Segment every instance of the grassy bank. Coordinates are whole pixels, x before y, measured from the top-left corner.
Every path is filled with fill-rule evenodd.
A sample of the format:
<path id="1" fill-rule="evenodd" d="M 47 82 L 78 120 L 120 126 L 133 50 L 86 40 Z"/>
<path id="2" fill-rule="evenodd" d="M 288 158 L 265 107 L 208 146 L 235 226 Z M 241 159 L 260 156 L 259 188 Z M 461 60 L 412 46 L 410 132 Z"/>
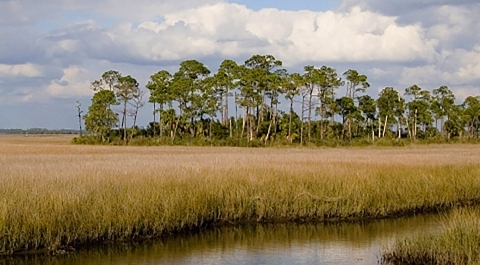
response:
<path id="1" fill-rule="evenodd" d="M 455 264 L 462 265 L 469 265 L 480 264 L 480 210 L 476 209 L 463 209 L 454 211 L 454 213 L 445 218 L 445 225 L 439 232 L 431 234 L 425 234 L 412 238 L 404 239 L 400 239 L 391 246 L 385 249 L 383 256 L 384 260 L 392 264 L 428 264 L 451 265 Z"/>
<path id="2" fill-rule="evenodd" d="M 405 233 L 412 234 L 431 229 L 432 222 L 436 222 L 434 215 L 403 218 L 378 220 L 370 222 L 339 222 L 320 225 L 314 223 L 254 224 L 249 225 L 217 227 L 165 238 L 145 241 L 140 244 L 111 244 L 88 248 L 82 248 L 70 255 L 25 255 L 0 258 L 0 265 L 52 265 L 56 264 L 83 265 L 112 264 L 142 264 L 147 263 L 144 258 L 148 257 L 149 264 L 191 264 L 195 262 L 202 264 L 255 264 L 249 257 L 254 258 L 266 251 L 277 257 L 274 253 L 281 252 L 290 256 L 288 261 L 278 257 L 282 264 L 319 264 L 317 255 L 305 254 L 305 250 L 311 250 L 313 245 L 320 251 L 333 252 L 343 256 L 342 263 L 337 260 L 337 264 L 356 264 L 360 259 L 362 264 L 377 264 L 377 259 L 369 250 L 372 243 L 390 240 L 396 235 Z M 347 249 L 353 253 L 341 253 Z M 238 250 L 245 250 L 243 256 Z M 216 260 L 207 259 L 213 255 Z M 267 264 L 274 264 L 270 258 Z M 254 252 L 254 255 L 247 254 Z"/>
<path id="3" fill-rule="evenodd" d="M 223 148 L 75 146 L 54 142 L 47 144 L 0 138 L 0 233 L 0 253 L 5 254 L 29 250 L 55 250 L 63 246 L 74 246 L 96 242 L 138 239 L 223 223 L 320 220 L 336 220 L 378 218 L 422 212 L 480 200 L 480 153 L 476 146 L 456 145 L 393 149 L 257 149 Z"/>

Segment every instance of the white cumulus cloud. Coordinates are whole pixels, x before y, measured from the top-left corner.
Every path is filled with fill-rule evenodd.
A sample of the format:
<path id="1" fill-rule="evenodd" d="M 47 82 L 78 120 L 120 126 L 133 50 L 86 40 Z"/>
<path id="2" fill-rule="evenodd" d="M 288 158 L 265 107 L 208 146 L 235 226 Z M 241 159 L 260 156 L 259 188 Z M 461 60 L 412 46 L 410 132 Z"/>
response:
<path id="1" fill-rule="evenodd" d="M 63 76 L 59 79 L 52 80 L 50 84 L 46 86 L 45 91 L 49 96 L 56 97 L 71 97 L 88 96 L 94 94 L 90 89 L 90 80 L 96 76 L 87 70 L 77 66 L 71 66 L 64 69 L 63 72 Z"/>
<path id="2" fill-rule="evenodd" d="M 251 10 L 242 5 L 219 3 L 186 10 L 166 15 L 163 22 L 146 21 L 135 27 L 131 24 L 124 24 L 108 29 L 105 33 L 111 40 L 96 48 L 105 49 L 109 46 L 119 49 L 125 49 L 124 53 L 152 61 L 173 60 L 208 57 L 230 57 L 237 58 L 258 53 L 267 53 L 275 55 L 289 64 L 296 64 L 306 61 L 336 62 L 387 61 L 391 62 L 432 61 L 437 55 L 435 49 L 438 41 L 425 38 L 425 31 L 419 24 L 403 25 L 396 24 L 396 18 L 354 8 L 347 13 L 302 11 L 285 11 L 274 9 Z"/>
<path id="3" fill-rule="evenodd" d="M 25 64 L 18 64 L 12 65 L 4 64 L 0 64 L 0 76 L 9 77 L 15 76 L 20 77 L 38 77 L 42 75 L 41 67 L 37 65 L 35 65 L 31 63 L 27 63 Z"/>

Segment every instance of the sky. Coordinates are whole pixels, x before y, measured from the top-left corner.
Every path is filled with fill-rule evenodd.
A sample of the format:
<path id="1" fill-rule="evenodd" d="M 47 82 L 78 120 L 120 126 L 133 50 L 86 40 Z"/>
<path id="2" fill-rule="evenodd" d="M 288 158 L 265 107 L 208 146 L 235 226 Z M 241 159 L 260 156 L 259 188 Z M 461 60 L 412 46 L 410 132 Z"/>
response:
<path id="1" fill-rule="evenodd" d="M 193 59 L 201 61 L 214 73 L 223 59 L 232 59 L 241 64 L 253 54 L 273 54 L 291 72 L 301 72 L 304 65 L 332 66 L 342 73 L 349 69 L 355 69 L 368 76 L 371 86 L 367 93 L 375 97 L 385 86 L 391 86 L 402 92 L 406 87 L 416 84 L 430 91 L 443 85 L 453 89 L 459 104 L 469 95 L 480 95 L 480 1 L 476 0 L 278 0 L 140 0 L 133 1 L 98 0 L 0 0 L 0 128 L 78 128 L 75 103 L 78 99 L 86 112 L 92 95 L 89 84 L 107 70 L 116 70 L 136 78 L 143 89 L 151 74 L 162 70 L 177 71 L 180 61 Z M 151 106 L 147 105 L 140 111 L 139 124 L 145 126 L 153 119 Z"/>

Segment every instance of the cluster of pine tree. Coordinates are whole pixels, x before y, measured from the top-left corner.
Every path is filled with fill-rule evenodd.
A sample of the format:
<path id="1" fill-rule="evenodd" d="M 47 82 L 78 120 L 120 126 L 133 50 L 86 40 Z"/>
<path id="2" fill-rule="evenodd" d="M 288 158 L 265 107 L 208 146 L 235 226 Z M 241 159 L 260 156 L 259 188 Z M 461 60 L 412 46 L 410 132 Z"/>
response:
<path id="1" fill-rule="evenodd" d="M 470 96 L 460 105 L 456 104 L 453 92 L 445 86 L 429 91 L 414 85 L 405 89 L 404 95 L 392 87 L 385 87 L 376 99 L 364 94 L 370 86 L 367 76 L 360 74 L 355 70 L 349 70 L 339 76 L 335 68 L 306 66 L 303 74 L 289 73 L 282 66 L 282 62 L 269 55 L 255 55 L 240 65 L 231 60 L 225 60 L 214 75 L 202 62 L 191 60 L 182 62 L 177 72 L 172 74 L 164 70 L 152 75 L 146 87 L 150 93 L 148 102 L 153 103 L 154 121 L 145 129 L 138 129 L 136 122 L 139 108 L 144 106 L 144 93 L 135 79 L 130 76 L 122 76 L 119 72 L 111 71 L 104 73 L 101 79 L 92 83 L 92 87 L 96 92 L 87 113 L 84 117 L 86 127 L 101 143 L 121 139 L 125 144 L 139 139 L 164 143 L 221 142 L 226 145 L 238 145 L 242 143 L 260 143 L 265 144 L 277 142 L 291 144 L 320 143 L 333 140 L 349 142 L 359 140 L 373 142 L 379 138 L 397 139 L 406 138 L 413 140 L 430 139 L 449 139 L 453 137 L 467 139 L 479 139 L 480 96 Z M 340 97 L 337 92 L 342 87 L 346 87 L 346 94 Z M 127 116 L 133 123 L 127 128 Z"/>

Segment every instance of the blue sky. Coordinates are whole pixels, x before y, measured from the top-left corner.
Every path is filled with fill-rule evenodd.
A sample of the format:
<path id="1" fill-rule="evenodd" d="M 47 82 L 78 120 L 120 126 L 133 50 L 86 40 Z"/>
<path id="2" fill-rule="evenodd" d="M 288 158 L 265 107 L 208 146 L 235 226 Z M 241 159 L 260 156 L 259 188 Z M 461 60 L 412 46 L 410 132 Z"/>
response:
<path id="1" fill-rule="evenodd" d="M 287 70 L 301 72 L 304 65 L 333 66 L 341 73 L 352 67 L 367 76 L 372 86 L 366 93 L 376 96 L 383 87 L 392 86 L 400 91 L 416 83 L 429 91 L 445 84 L 452 89 L 460 103 L 467 95 L 480 95 L 480 36 L 474 29 L 480 28 L 480 2 L 476 0 L 300 0 L 296 1 L 208 0 L 138 0 L 134 1 L 94 0 L 73 1 L 69 0 L 0 0 L 0 128 L 77 128 L 75 101 L 80 99 L 86 111 L 92 94 L 89 84 L 104 72 L 113 69 L 136 78 L 143 88 L 150 75 L 160 70 L 175 71 L 182 60 L 195 59 L 201 61 L 214 73 L 222 59 L 231 58 L 241 63 L 254 54 L 271 54 L 283 61 Z M 139 125 L 144 126 L 151 120 L 151 106 L 147 105 L 140 113 Z"/>

